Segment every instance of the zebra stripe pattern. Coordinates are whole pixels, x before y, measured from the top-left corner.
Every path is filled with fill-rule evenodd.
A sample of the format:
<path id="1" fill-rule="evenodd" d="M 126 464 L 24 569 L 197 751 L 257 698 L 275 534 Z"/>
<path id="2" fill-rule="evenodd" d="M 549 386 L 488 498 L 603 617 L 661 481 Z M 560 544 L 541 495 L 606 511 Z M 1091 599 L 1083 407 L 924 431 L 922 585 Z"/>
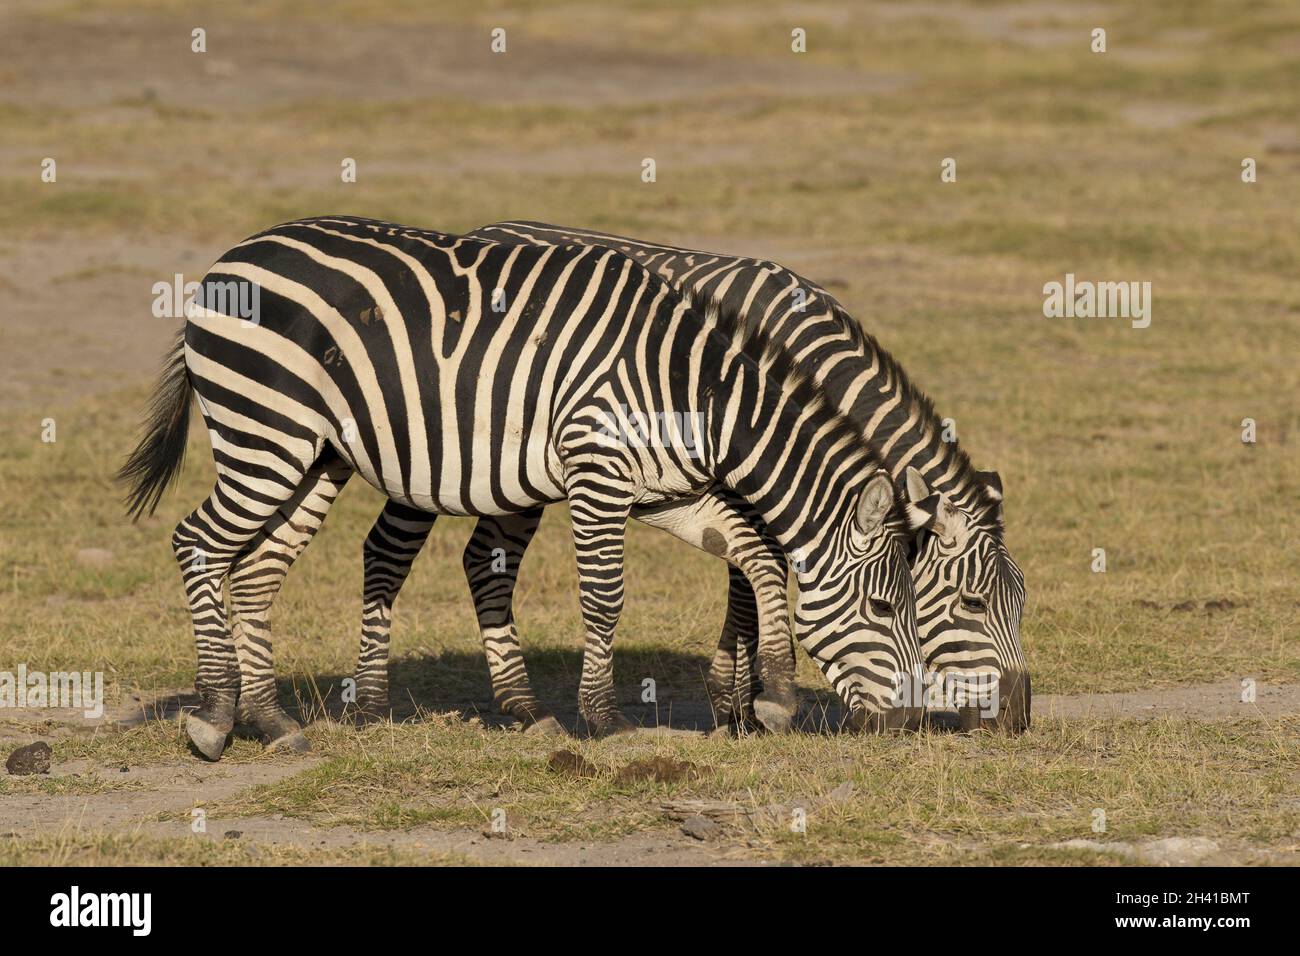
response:
<path id="1" fill-rule="evenodd" d="M 632 257 L 696 301 L 717 307 L 781 345 L 814 374 L 821 388 L 880 453 L 892 475 L 907 488 L 910 525 L 916 534 L 912 567 L 922 648 L 930 679 L 948 685 L 941 701 L 961 700 L 981 689 L 978 682 L 996 676 L 1000 699 L 996 718 L 983 717 L 988 708 L 959 707 L 963 726 L 995 726 L 1015 732 L 1029 727 L 1030 684 L 1018 632 L 1025 596 L 1024 578 L 1003 540 L 1001 479 L 993 472 L 976 472 L 957 441 L 944 441 L 944 426 L 928 398 L 912 383 L 897 362 L 823 288 L 770 261 L 728 256 L 649 243 L 606 234 L 526 222 L 507 222 L 480 228 L 469 235 L 498 241 L 549 244 L 577 243 L 615 249 Z M 755 655 L 755 597 L 746 576 L 733 569 L 730 580 L 727 620 L 707 679 L 716 714 L 736 718 L 754 698 L 762 711 L 761 682 L 754 679 L 765 668 L 749 666 Z M 510 567 L 518 568 L 532 531 L 507 517 L 481 519 L 465 555 L 481 549 L 480 539 L 508 539 Z M 509 616 L 509 588 L 503 588 L 479 615 Z M 501 659 L 523 663 L 517 644 Z M 383 664 L 371 659 L 367 666 L 371 673 Z"/>
<path id="2" fill-rule="evenodd" d="M 660 527 L 699 530 L 698 509 L 747 521 L 715 487 L 742 498 L 794 564 L 799 591 L 795 622 L 799 637 L 840 695 L 853 722 L 875 728 L 913 719 L 908 708 L 892 706 L 897 679 L 920 664 L 912 589 L 905 556 L 905 516 L 881 461 L 778 346 L 705 321 L 672 288 L 619 252 L 595 247 L 503 244 L 366 220 L 326 217 L 283 224 L 238 244 L 211 269 L 204 289 L 245 282 L 259 290 L 260 313 L 251 323 L 204 304 L 187 318 L 183 342 L 160 386 L 145 437 L 122 469 L 133 485 L 132 510 L 148 510 L 178 471 L 191 390 L 197 396 L 212 444 L 218 480 L 210 497 L 178 525 L 172 540 L 189 598 L 197 646 L 200 706 L 186 722 L 194 746 L 211 760 L 221 756 L 244 678 L 219 594 L 235 567 L 248 586 L 234 630 L 269 648 L 265 618 L 275 586 L 268 561 L 286 569 L 311 534 L 313 514 L 322 519 L 347 472 L 356 472 L 395 503 L 424 512 L 500 516 L 568 499 L 579 572 L 579 594 L 587 635 L 579 697 L 581 712 L 596 734 L 627 727 L 616 706 L 611 661 L 613 633 L 621 610 L 623 528 L 636 507 Z M 613 436 L 623 418 L 700 422 L 696 441 L 635 442 Z M 263 702 L 253 698 L 249 716 L 274 742 L 287 714 L 265 727 Z"/>

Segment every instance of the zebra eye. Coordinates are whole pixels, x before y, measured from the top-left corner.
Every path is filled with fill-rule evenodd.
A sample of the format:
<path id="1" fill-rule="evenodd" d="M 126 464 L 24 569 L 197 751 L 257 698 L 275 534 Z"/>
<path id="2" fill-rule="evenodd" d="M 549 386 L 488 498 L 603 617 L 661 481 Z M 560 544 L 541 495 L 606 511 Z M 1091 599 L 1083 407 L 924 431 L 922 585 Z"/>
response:
<path id="1" fill-rule="evenodd" d="M 964 610 L 973 613 L 981 613 L 985 611 L 987 606 L 983 598 L 971 595 L 963 595 L 961 598 L 961 605 Z"/>
<path id="2" fill-rule="evenodd" d="M 887 601 L 879 599 L 869 599 L 869 605 L 873 614 L 879 617 L 892 617 L 894 614 L 894 607 Z"/>

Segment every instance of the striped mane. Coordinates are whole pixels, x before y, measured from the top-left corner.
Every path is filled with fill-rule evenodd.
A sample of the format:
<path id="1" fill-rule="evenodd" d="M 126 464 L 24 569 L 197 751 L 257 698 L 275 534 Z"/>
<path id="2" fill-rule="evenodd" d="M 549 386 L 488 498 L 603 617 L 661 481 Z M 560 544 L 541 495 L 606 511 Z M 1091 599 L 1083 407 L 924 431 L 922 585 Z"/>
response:
<path id="1" fill-rule="evenodd" d="M 691 301 L 708 316 L 716 316 L 715 324 L 744 351 L 781 376 L 787 387 L 796 389 L 802 400 L 825 403 L 825 395 L 813 383 L 808 373 L 760 323 L 734 309 L 726 308 L 711 296 L 697 294 Z M 821 299 L 828 314 L 834 317 L 854 347 L 879 365 L 886 381 L 894 382 L 900 396 L 902 413 L 928 423 L 932 434 L 940 434 L 939 417 L 931 398 L 912 381 L 897 360 L 847 312 L 837 300 L 819 286 L 773 263 L 767 265 L 791 276 L 814 293 L 809 302 L 810 309 Z M 1000 538 L 1003 532 L 1001 502 L 991 494 L 964 450 L 959 444 L 940 441 L 945 457 L 955 468 L 959 486 L 974 489 L 972 516 L 974 527 L 990 531 Z M 836 413 L 860 435 L 860 429 L 836 409 Z M 879 458 L 872 449 L 873 460 Z"/>

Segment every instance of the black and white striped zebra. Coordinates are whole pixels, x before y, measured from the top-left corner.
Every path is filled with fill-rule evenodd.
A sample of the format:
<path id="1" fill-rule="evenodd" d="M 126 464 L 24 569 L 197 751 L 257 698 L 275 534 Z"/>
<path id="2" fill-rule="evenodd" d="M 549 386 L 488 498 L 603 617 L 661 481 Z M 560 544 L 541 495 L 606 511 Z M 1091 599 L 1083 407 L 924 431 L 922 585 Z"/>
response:
<path id="1" fill-rule="evenodd" d="M 880 452 L 895 478 L 905 483 L 912 520 L 918 527 L 913 566 L 922 648 L 931 678 L 949 684 L 945 699 L 961 698 L 969 683 L 996 675 L 1001 698 L 996 719 L 982 716 L 978 706 L 960 707 L 963 726 L 994 725 L 1017 732 L 1030 724 L 1030 682 L 1018 636 L 1025 594 L 1023 576 L 1003 541 L 1001 481 L 994 472 L 976 472 L 958 442 L 943 440 L 944 426 L 927 397 L 909 379 L 897 362 L 823 288 L 772 262 L 669 247 L 606 234 L 526 222 L 506 222 L 484 227 L 468 235 L 505 242 L 596 245 L 628 254 L 695 300 L 719 307 L 790 351 Z M 481 518 L 466 550 L 465 561 L 498 701 L 510 711 L 514 701 L 532 701 L 511 612 L 513 580 L 538 520 L 538 515 Z M 391 604 L 433 521 L 433 516 L 401 511 L 392 504 L 379 517 L 365 547 L 366 601 L 357 678 L 362 707 L 378 709 L 387 705 L 386 668 Z M 745 576 L 733 569 L 726 622 L 707 681 L 716 712 L 722 717 L 738 715 L 754 696 L 749 683 L 765 668 L 753 666 L 757 614 L 754 593 Z M 783 711 L 772 704 L 759 698 L 769 726 L 781 725 Z M 505 555 L 507 573 L 490 572 L 487 557 Z"/>
<path id="2" fill-rule="evenodd" d="M 236 245 L 208 272 L 204 289 L 245 282 L 259 290 L 260 313 L 252 323 L 203 306 L 192 311 L 155 399 L 145 436 L 121 471 L 132 484 L 131 511 L 151 510 L 181 465 L 191 392 L 196 395 L 211 439 L 218 478 L 212 494 L 176 527 L 172 542 L 189 599 L 196 640 L 199 706 L 186 725 L 199 752 L 217 759 L 234 722 L 242 677 L 220 589 L 230 577 L 233 628 L 256 640 L 266 634 L 269 605 L 282 574 L 261 560 L 235 567 L 268 540 L 285 568 L 309 541 L 311 529 L 295 516 L 323 515 L 352 471 L 405 507 L 447 514 L 507 515 L 566 499 L 570 505 L 586 634 L 579 709 L 597 734 L 626 728 L 614 696 L 610 646 L 623 599 L 623 527 L 634 508 L 672 532 L 679 523 L 710 545 L 693 508 L 762 522 L 763 530 L 795 561 L 797 634 L 840 695 L 853 724 L 879 727 L 909 723 L 916 711 L 893 704 L 898 677 L 920 665 L 903 511 L 878 457 L 781 349 L 739 327 L 730 336 L 703 320 L 673 288 L 620 253 L 599 247 L 493 243 L 367 220 L 324 216 L 277 226 Z M 699 421 L 695 441 L 632 442 L 611 432 L 631 414 L 662 421 Z M 244 712 L 273 741 L 301 739 L 275 703 L 252 699 Z M 739 497 L 753 515 L 734 510 Z"/>

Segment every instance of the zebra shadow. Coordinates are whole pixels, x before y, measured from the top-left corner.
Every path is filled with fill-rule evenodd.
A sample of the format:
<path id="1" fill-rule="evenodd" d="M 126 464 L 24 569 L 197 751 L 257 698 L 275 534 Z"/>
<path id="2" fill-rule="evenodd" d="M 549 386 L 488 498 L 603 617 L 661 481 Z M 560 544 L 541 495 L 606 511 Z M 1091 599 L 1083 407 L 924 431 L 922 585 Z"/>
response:
<path id="1" fill-rule="evenodd" d="M 616 690 L 621 711 L 643 730 L 666 734 L 710 734 L 720 730 L 705 689 L 705 676 L 710 660 L 706 655 L 662 650 L 642 651 L 635 648 L 615 651 Z M 395 723 L 418 723 L 456 719 L 504 730 L 522 730 L 517 720 L 498 712 L 493 701 L 486 664 L 480 651 L 406 655 L 390 662 L 390 714 Z M 577 692 L 582 660 L 581 650 L 536 648 L 528 656 L 529 677 L 537 697 L 571 735 L 586 737 L 586 726 L 578 711 Z M 290 673 L 277 678 L 278 700 L 287 712 L 305 725 L 324 720 L 345 724 L 356 721 L 355 711 L 345 697 L 351 673 Z M 798 711 L 792 728 L 795 733 L 830 735 L 842 732 L 844 710 L 831 688 L 804 686 L 798 687 Z M 199 704 L 196 693 L 179 691 L 138 704 L 126 716 L 116 715 L 112 722 L 120 730 L 153 720 L 174 721 Z M 939 712 L 928 715 L 928 730 L 944 732 L 958 730 L 955 714 Z M 236 736 L 254 737 L 253 729 L 237 725 Z"/>
<path id="2" fill-rule="evenodd" d="M 708 734 L 720 729 L 704 685 L 710 658 L 703 654 L 662 650 L 642 651 L 635 648 L 615 651 L 616 691 L 621 712 L 642 729 L 667 734 Z M 391 660 L 389 672 L 389 700 L 393 722 L 415 723 L 452 718 L 508 730 L 522 729 L 516 720 L 497 711 L 493 701 L 486 663 L 480 650 L 408 655 Z M 528 673 L 536 697 L 571 735 L 587 736 L 586 726 L 578 711 L 577 691 L 582 667 L 582 650 L 536 648 L 527 653 Z M 286 710 L 305 725 L 322 719 L 345 723 L 355 720 L 355 712 L 345 697 L 351 673 L 288 674 L 277 679 L 279 701 Z M 839 699 L 830 688 L 800 686 L 796 733 L 838 734 L 844 714 Z"/>

